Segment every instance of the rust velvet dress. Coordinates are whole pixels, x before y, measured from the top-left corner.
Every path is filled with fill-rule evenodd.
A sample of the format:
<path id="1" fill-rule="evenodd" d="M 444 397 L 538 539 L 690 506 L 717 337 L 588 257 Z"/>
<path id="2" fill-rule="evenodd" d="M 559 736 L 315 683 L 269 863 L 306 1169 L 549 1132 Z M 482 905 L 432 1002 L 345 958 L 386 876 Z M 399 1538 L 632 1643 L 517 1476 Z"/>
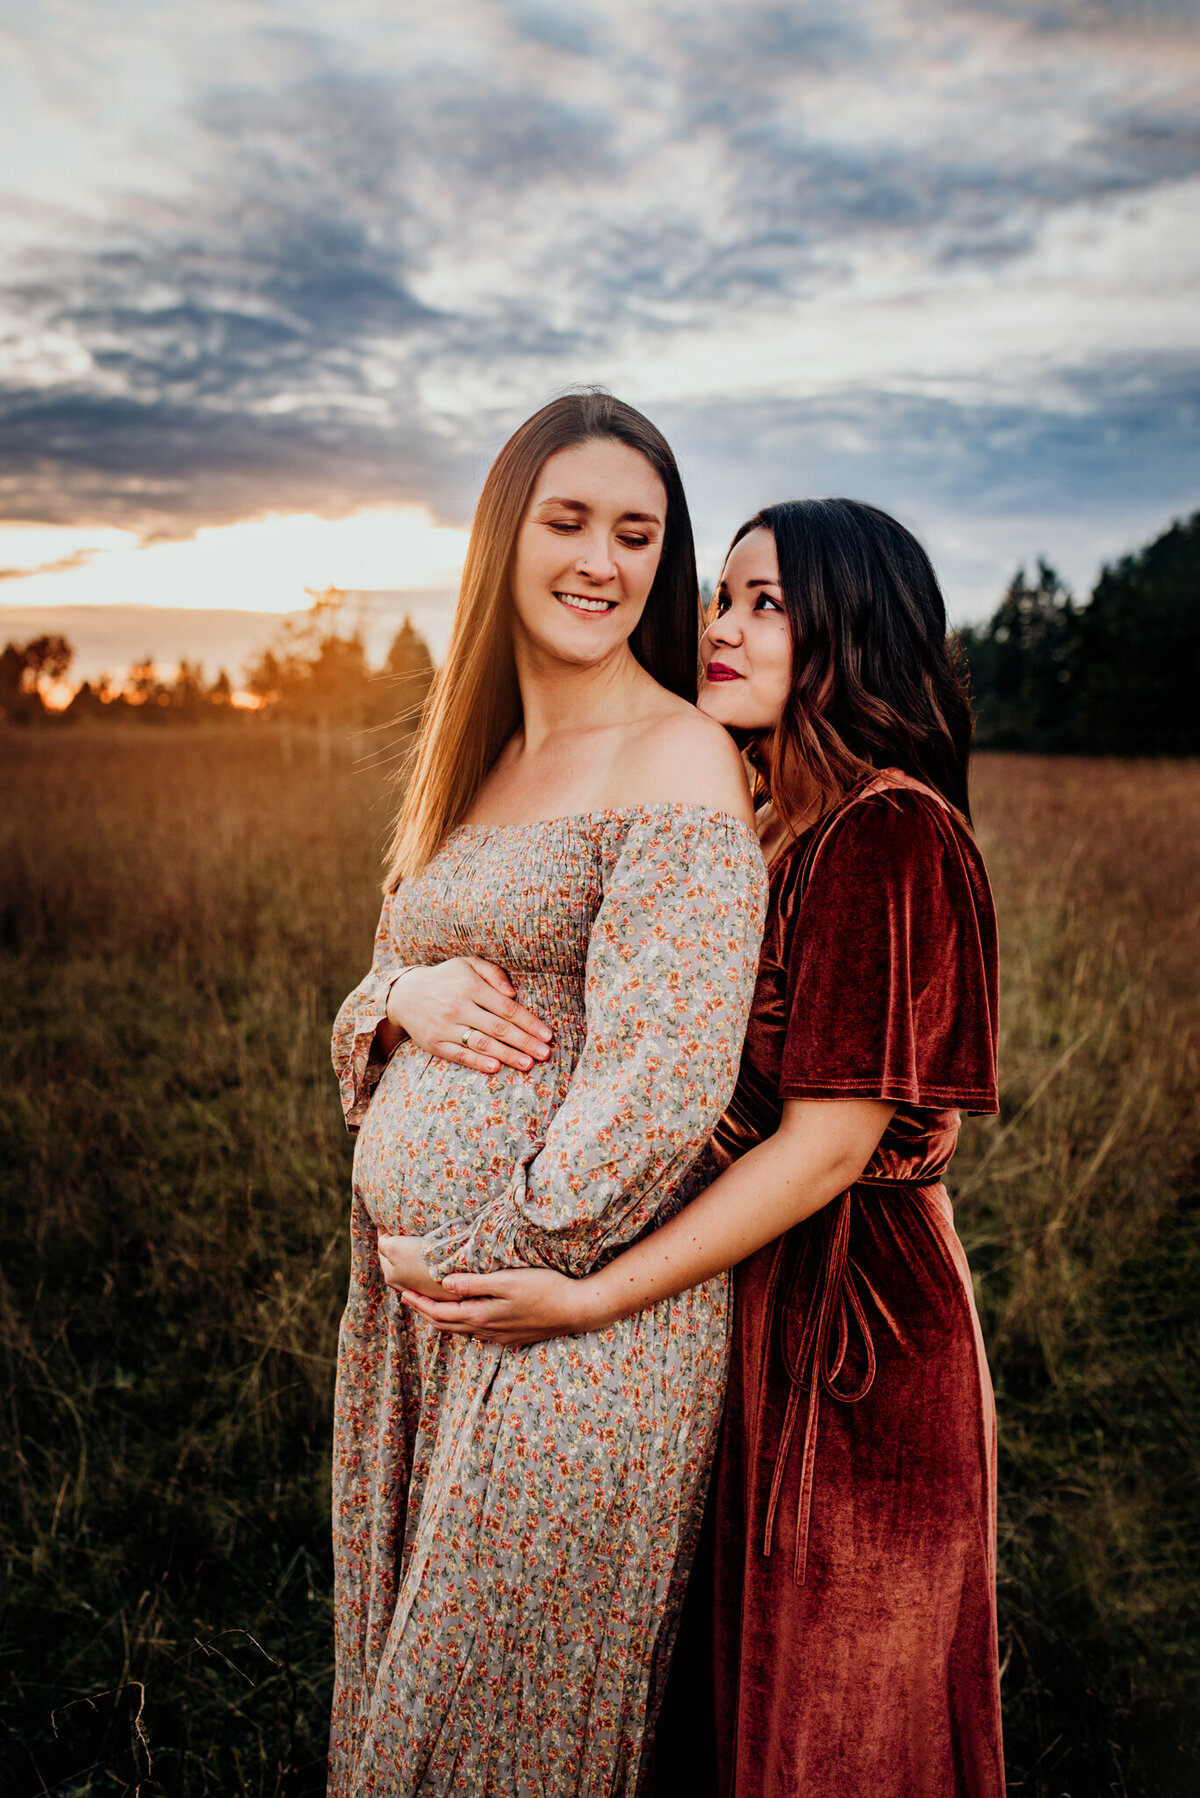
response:
<path id="1" fill-rule="evenodd" d="M 996 941 L 990 890 L 974 839 L 935 795 L 891 770 L 858 791 L 776 859 L 755 1000 L 735 1097 L 718 1134 L 718 1148 L 735 1158 L 776 1130 L 785 1098 L 896 1100 L 895 1115 L 855 1188 L 743 1263 L 736 1273 L 733 1357 L 706 1539 L 693 1584 L 657 1758 L 658 1798 L 719 1792 L 721 1798 L 1004 1798 L 995 1599 L 995 1423 L 992 1393 L 968 1270 L 942 1177 L 955 1147 L 960 1111 L 996 1111 Z M 704 1739 L 711 1694 L 716 1736 Z"/>

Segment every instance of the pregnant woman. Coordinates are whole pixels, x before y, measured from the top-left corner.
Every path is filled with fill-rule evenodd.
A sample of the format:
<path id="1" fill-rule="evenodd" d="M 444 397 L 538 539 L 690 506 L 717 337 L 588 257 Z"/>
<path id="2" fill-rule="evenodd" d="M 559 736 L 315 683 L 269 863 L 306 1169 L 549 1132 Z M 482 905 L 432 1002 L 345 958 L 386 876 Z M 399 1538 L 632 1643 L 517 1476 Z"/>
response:
<path id="1" fill-rule="evenodd" d="M 899 524 L 868 507 L 835 500 L 772 507 L 749 522 L 734 540 L 703 647 L 702 709 L 745 741 L 764 790 L 759 830 L 770 867 L 770 905 L 750 1027 L 736 1093 L 714 1142 L 726 1170 L 681 1214 L 582 1281 L 531 1271 L 454 1281 L 459 1301 L 405 1300 L 445 1328 L 508 1344 L 535 1341 L 551 1330 L 595 1330 L 737 1263 L 733 1360 L 709 1520 L 663 1722 L 654 1788 L 659 1798 L 1003 1798 L 995 1606 L 994 1407 L 969 1274 L 943 1183 L 963 1111 L 995 1111 L 996 945 L 991 895 L 967 813 L 968 703 L 946 650 L 944 605 L 928 558 Z"/>
<path id="2" fill-rule="evenodd" d="M 695 711 L 697 600 L 690 522 L 669 447 L 640 414 L 602 394 L 556 400 L 517 430 L 488 475 L 473 528 L 454 627 L 397 827 L 372 970 L 340 1010 L 333 1047 L 355 1149 L 350 1292 L 339 1343 L 334 1474 L 337 1663 L 328 1788 L 335 1798 L 463 1793 L 475 1798 L 621 1798 L 640 1789 L 643 1738 L 658 1705 L 718 1426 L 727 1355 L 727 1291 L 718 1278 L 590 1334 L 517 1352 L 433 1330 L 384 1285 L 376 1241 L 389 1235 L 407 1283 L 438 1294 L 437 1275 L 527 1263 L 583 1277 L 674 1211 L 695 1189 L 688 1176 L 732 1092 L 753 986 L 767 886 L 742 765 L 725 731 Z M 431 1057 L 402 1031 L 399 998 L 424 966 L 466 955 L 505 966 L 524 1005 L 555 1021 L 519 1069 L 480 1055 L 468 1018 L 451 1059 Z"/>

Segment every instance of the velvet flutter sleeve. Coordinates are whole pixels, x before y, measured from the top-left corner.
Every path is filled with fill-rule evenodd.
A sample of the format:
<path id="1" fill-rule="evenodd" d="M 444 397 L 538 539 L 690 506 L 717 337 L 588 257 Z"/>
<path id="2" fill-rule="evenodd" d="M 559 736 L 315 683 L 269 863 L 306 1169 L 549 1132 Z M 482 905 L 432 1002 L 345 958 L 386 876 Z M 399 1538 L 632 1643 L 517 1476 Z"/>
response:
<path id="1" fill-rule="evenodd" d="M 786 1098 L 875 1098 L 913 1105 L 985 1113 L 996 1111 L 996 940 L 992 901 L 981 858 L 969 833 L 950 813 L 922 794 L 902 790 L 871 797 L 848 807 L 817 851 L 800 905 L 788 974 L 787 1023 L 779 1092 Z"/>
<path id="2" fill-rule="evenodd" d="M 359 1128 L 388 1059 L 379 1052 L 376 1034 L 386 1018 L 388 993 L 396 978 L 407 969 L 394 952 L 390 918 L 392 894 L 385 897 L 375 939 L 371 970 L 344 1001 L 335 1019 L 331 1044 L 331 1055 L 347 1127 L 354 1134 Z"/>
<path id="3" fill-rule="evenodd" d="M 766 901 L 765 871 L 757 842 L 745 825 L 725 814 L 682 808 L 648 815 L 629 826 L 605 881 L 604 896 L 591 931 L 585 976 L 585 1040 L 567 1092 L 539 1148 L 516 1167 L 504 1193 L 472 1218 L 442 1226 L 423 1239 L 426 1259 L 434 1275 L 540 1264 L 579 1277 L 655 1223 L 708 1140 L 733 1090 L 753 991 Z"/>

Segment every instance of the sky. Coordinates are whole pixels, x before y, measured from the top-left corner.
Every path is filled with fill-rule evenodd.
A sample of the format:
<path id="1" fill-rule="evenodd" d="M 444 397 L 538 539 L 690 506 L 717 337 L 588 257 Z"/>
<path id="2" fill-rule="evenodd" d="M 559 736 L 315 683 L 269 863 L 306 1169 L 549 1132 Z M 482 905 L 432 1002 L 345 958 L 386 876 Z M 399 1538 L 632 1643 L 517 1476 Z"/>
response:
<path id="1" fill-rule="evenodd" d="M 736 524 L 765 502 L 843 493 L 893 510 L 931 549 L 956 620 L 989 613 L 1016 566 L 1045 555 L 1083 595 L 1101 567 L 1200 504 L 1200 0 L 791 0 L 561 0 L 205 0 L 0 0 L 0 618 L 119 604 L 177 619 L 190 609 L 288 613 L 325 585 L 421 595 L 421 619 L 440 648 L 474 503 L 491 457 L 520 419 L 568 384 L 600 382 L 650 414 L 680 455 L 704 573 L 711 578 Z"/>

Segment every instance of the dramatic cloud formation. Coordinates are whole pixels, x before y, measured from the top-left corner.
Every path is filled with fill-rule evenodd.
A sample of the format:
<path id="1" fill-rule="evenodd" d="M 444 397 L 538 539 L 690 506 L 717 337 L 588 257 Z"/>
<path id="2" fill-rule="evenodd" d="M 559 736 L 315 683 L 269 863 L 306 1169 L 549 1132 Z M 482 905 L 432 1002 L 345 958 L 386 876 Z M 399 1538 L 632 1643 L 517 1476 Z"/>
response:
<path id="1" fill-rule="evenodd" d="M 986 606 L 1016 559 L 1047 550 L 1077 579 L 1199 498 L 1200 10 L 1193 4 L 1044 0 L 922 6 L 889 0 L 542 3 L 538 0 L 450 0 L 436 8 L 369 0 L 331 6 L 223 0 L 199 9 L 70 1 L 6 28 L 10 92 L 0 147 L 26 158 L 5 199 L 15 253 L 0 304 L 0 516 L 173 537 L 269 511 L 339 515 L 392 501 L 425 505 L 448 524 L 468 519 L 486 461 L 516 419 L 568 382 L 600 380 L 653 413 L 680 449 L 709 563 L 739 516 L 766 499 L 802 492 L 848 491 L 898 509 L 939 555 L 959 614 Z"/>

